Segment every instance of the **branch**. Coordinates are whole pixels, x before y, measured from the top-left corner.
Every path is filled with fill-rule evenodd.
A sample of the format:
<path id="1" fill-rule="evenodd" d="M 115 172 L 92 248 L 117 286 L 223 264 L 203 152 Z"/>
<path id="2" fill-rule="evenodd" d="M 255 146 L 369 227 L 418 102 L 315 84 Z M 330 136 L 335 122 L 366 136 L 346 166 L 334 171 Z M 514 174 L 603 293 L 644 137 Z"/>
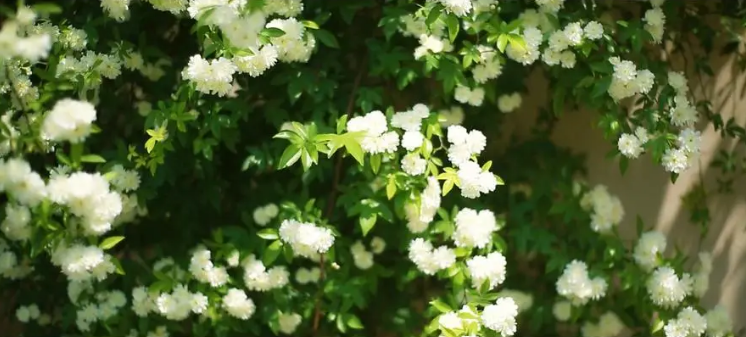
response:
<path id="1" fill-rule="evenodd" d="M 343 157 L 342 155 L 337 155 L 331 189 L 328 199 L 324 215 L 327 219 L 331 217 L 336 203 L 337 193 L 339 182 L 341 178 Z M 367 53 L 362 60 L 360 67 L 353 84 L 347 104 L 345 115 L 349 118 L 353 112 L 356 94 L 366 70 L 366 66 L 368 58 Z M 317 293 L 315 301 L 315 305 L 313 323 L 313 336 L 316 337 L 318 333 L 321 315 L 321 303 L 323 292 L 322 286 Z M 319 262 L 320 276 L 319 283 L 325 278 L 325 255 L 321 254 Z"/>

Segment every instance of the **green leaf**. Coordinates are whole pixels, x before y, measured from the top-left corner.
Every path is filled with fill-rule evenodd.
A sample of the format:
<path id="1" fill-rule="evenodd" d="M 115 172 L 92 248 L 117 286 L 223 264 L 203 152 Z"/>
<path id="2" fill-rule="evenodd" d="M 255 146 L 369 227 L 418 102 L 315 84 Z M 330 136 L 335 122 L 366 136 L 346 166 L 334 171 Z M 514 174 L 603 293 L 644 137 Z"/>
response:
<path id="1" fill-rule="evenodd" d="M 122 236 L 113 236 L 105 239 L 99 244 L 99 248 L 106 250 L 113 248 L 115 246 L 125 238 Z"/>
<path id="2" fill-rule="evenodd" d="M 352 314 L 346 314 L 346 320 L 345 318 L 346 325 L 353 329 L 359 330 L 364 328 L 362 324 L 362 323 L 358 317 Z"/>
<path id="3" fill-rule="evenodd" d="M 90 154 L 86 155 L 81 156 L 81 162 L 88 163 L 105 163 L 106 161 L 104 158 L 98 155 L 94 154 Z"/>
<path id="4" fill-rule="evenodd" d="M 262 35 L 269 37 L 279 37 L 285 35 L 285 32 L 278 28 L 272 27 L 270 28 L 265 28 L 259 33 Z"/>
<path id="5" fill-rule="evenodd" d="M 350 153 L 361 166 L 364 164 L 364 153 L 362 148 L 357 140 L 353 138 L 346 138 L 344 144 L 346 149 L 348 153 Z"/>
<path id="6" fill-rule="evenodd" d="M 340 134 L 345 130 L 348 119 L 348 115 L 344 115 L 337 120 L 336 129 L 337 134 Z"/>
<path id="7" fill-rule="evenodd" d="M 267 266 L 271 265 L 277 258 L 282 251 L 283 244 L 279 239 L 270 244 L 267 248 L 262 258 L 262 261 L 266 267 Z"/>
<path id="8" fill-rule="evenodd" d="M 612 77 L 611 75 L 607 75 L 602 78 L 595 84 L 591 93 L 591 98 L 596 98 L 601 96 L 607 92 L 610 86 L 612 81 Z"/>
<path id="9" fill-rule="evenodd" d="M 45 3 L 40 3 L 32 5 L 31 8 L 34 12 L 41 14 L 57 14 L 62 12 L 62 8 L 58 5 L 54 3 L 47 2 Z"/>
<path id="10" fill-rule="evenodd" d="M 433 8 L 428 15 L 426 19 L 426 24 L 427 26 L 431 26 L 435 21 L 437 21 L 441 14 L 444 7 L 442 4 L 438 3 Z"/>
<path id="11" fill-rule="evenodd" d="M 147 140 L 145 144 L 146 151 L 149 153 L 151 153 L 155 146 L 156 142 L 157 141 L 153 138 L 151 138 Z"/>
<path id="12" fill-rule="evenodd" d="M 125 272 L 122 266 L 120 260 L 115 257 L 112 256 L 111 259 L 112 264 L 114 264 L 115 268 L 115 272 L 120 275 L 125 275 Z"/>
<path id="13" fill-rule="evenodd" d="M 377 219 L 377 215 L 375 214 L 370 214 L 366 216 L 360 216 L 359 221 L 359 223 L 363 232 L 363 236 L 367 236 L 367 235 L 371 229 L 375 226 Z"/>
<path id="14" fill-rule="evenodd" d="M 497 40 L 497 46 L 498 50 L 502 53 L 504 53 L 508 43 L 508 35 L 506 34 L 500 34 Z"/>
<path id="15" fill-rule="evenodd" d="M 290 144 L 284 151 L 278 163 L 278 168 L 282 169 L 283 168 L 288 167 L 292 165 L 300 159 L 301 155 L 301 149 L 299 145 L 295 144 Z"/>
<path id="16" fill-rule="evenodd" d="M 446 196 L 454 186 L 454 180 L 452 179 L 448 179 L 444 181 L 442 192 L 442 196 Z"/>
<path id="17" fill-rule="evenodd" d="M 256 235 L 265 240 L 275 240 L 279 239 L 279 237 L 277 229 L 272 228 L 268 228 L 259 231 Z"/>
<path id="18" fill-rule="evenodd" d="M 521 35 L 515 34 L 508 34 L 508 41 L 512 47 L 518 50 L 526 50 L 527 48 L 525 41 Z"/>
<path id="19" fill-rule="evenodd" d="M 395 179 L 393 175 L 390 175 L 387 183 L 386 190 L 387 198 L 390 200 L 394 197 L 397 191 L 397 187 Z"/>
<path id="20" fill-rule="evenodd" d="M 436 308 L 439 312 L 444 313 L 450 312 L 454 310 L 448 305 L 444 302 L 439 299 L 436 299 L 429 302 L 432 306 Z"/>
<path id="21" fill-rule="evenodd" d="M 451 14 L 447 16 L 446 20 L 449 36 L 450 41 L 453 42 L 457 36 L 460 28 L 460 24 L 459 20 L 455 15 Z"/>
<path id="22" fill-rule="evenodd" d="M 315 29 L 319 29 L 319 27 L 317 23 L 313 21 L 308 20 L 304 20 L 300 22 L 307 28 L 317 30 Z"/>
<path id="23" fill-rule="evenodd" d="M 664 328 L 665 322 L 659 318 L 656 318 L 656 320 L 652 327 L 651 332 L 653 334 L 657 333 L 659 331 Z"/>
<path id="24" fill-rule="evenodd" d="M 319 29 L 314 31 L 314 35 L 320 42 L 328 47 L 338 49 L 340 48 L 339 44 L 335 36 L 330 32 L 326 30 L 322 29 Z"/>
<path id="25" fill-rule="evenodd" d="M 370 162 L 371 168 L 374 174 L 377 174 L 380 168 L 382 159 L 382 155 L 380 154 L 375 154 L 370 157 Z"/>

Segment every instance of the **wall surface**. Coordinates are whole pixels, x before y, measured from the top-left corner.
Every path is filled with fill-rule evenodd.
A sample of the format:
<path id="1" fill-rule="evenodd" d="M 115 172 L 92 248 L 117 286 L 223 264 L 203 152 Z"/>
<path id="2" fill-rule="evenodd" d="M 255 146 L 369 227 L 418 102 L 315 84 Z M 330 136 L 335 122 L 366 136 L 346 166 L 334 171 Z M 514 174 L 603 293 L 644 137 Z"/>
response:
<path id="1" fill-rule="evenodd" d="M 682 204 L 682 196 L 702 180 L 710 191 L 715 188 L 720 171 L 709 167 L 719 149 L 732 149 L 736 144 L 731 140 L 723 140 L 711 125 L 706 128 L 702 125 L 698 128 L 703 134 L 702 152 L 699 164 L 681 175 L 675 184 L 671 184 L 668 175 L 661 166 L 654 163 L 648 154 L 630 162 L 629 168 L 623 177 L 616 162 L 604 158 L 615 145 L 604 139 L 601 131 L 593 127 L 599 115 L 590 111 L 566 111 L 558 124 L 552 137 L 557 144 L 586 154 L 589 171 L 588 181 L 593 184 L 604 184 L 622 200 L 626 213 L 621 229 L 622 236 L 633 240 L 635 233 L 635 216 L 641 216 L 646 225 L 652 224 L 669 238 L 669 250 L 677 245 L 696 259 L 698 251 L 708 251 L 713 254 L 714 262 L 709 291 L 703 299 L 703 305 L 708 308 L 719 303 L 728 308 L 737 330 L 746 327 L 746 176 L 737 181 L 734 194 L 726 196 L 715 195 L 708 198 L 712 220 L 709 235 L 700 243 L 698 226 L 689 222 L 689 214 Z M 746 75 L 738 70 L 732 57 L 717 56 L 710 61 L 715 75 L 700 82 L 698 77 L 690 79 L 689 84 L 695 95 L 709 97 L 713 102 L 713 111 L 719 112 L 726 121 L 734 115 L 740 126 L 746 125 L 746 99 L 743 95 Z M 539 108 L 546 105 L 550 89 L 540 73 L 535 73 L 525 80 L 530 92 L 523 98 L 523 106 L 508 117 L 506 130 L 512 134 L 527 134 Z M 683 63 L 679 60 L 671 60 L 673 69 L 683 70 Z"/>

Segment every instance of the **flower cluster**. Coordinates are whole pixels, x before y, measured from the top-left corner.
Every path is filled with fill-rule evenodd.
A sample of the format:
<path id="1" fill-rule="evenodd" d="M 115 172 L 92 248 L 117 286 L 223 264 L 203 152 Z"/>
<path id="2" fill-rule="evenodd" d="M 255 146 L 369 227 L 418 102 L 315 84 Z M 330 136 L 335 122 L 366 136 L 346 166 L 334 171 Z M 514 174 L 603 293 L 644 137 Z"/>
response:
<path id="1" fill-rule="evenodd" d="M 79 330 L 86 332 L 91 330 L 91 325 L 99 321 L 105 321 L 118 314 L 121 308 L 123 308 L 127 303 L 127 299 L 124 293 L 118 290 L 110 291 L 97 293 L 91 302 L 81 303 L 79 308 L 76 313 L 76 324 Z"/>
<path id="2" fill-rule="evenodd" d="M 370 112 L 363 116 L 357 116 L 350 119 L 347 123 L 347 130 L 350 132 L 358 132 L 362 133 L 362 137 L 360 144 L 363 150 L 367 153 L 373 154 L 382 153 L 393 153 L 399 145 L 399 135 L 394 131 L 388 131 L 386 116 L 380 110 Z"/>
<path id="3" fill-rule="evenodd" d="M 520 93 L 516 92 L 511 94 L 501 95 L 498 99 L 498 107 L 501 112 L 507 113 L 511 112 L 517 109 L 521 106 L 522 102 L 522 98 Z"/>
<path id="4" fill-rule="evenodd" d="M 680 279 L 673 268 L 666 266 L 662 266 L 654 270 L 648 279 L 646 284 L 648 293 L 653 303 L 664 308 L 673 308 L 679 305 L 692 291 L 692 285 L 693 281 L 690 274 L 684 273 Z"/>
<path id="5" fill-rule="evenodd" d="M 637 264 L 645 270 L 650 271 L 659 265 L 660 257 L 665 251 L 667 243 L 665 237 L 662 233 L 655 231 L 650 231 L 642 234 L 635 247 L 633 252 L 633 256 Z"/>
<path id="6" fill-rule="evenodd" d="M 656 43 L 661 43 L 663 38 L 665 22 L 666 17 L 661 7 L 663 1 L 659 0 L 652 0 L 650 4 L 654 7 L 645 12 L 643 19 L 645 23 L 644 27 L 647 32 L 651 35 Z"/>
<path id="7" fill-rule="evenodd" d="M 624 215 L 624 209 L 619 198 L 610 194 L 606 186 L 602 185 L 597 185 L 581 198 L 581 206 L 586 210 L 591 211 L 591 230 L 604 234 L 609 234 L 615 226 L 620 223 Z"/>
<path id="8" fill-rule="evenodd" d="M 563 273 L 557 281 L 556 286 L 558 294 L 570 300 L 572 304 L 578 306 L 586 304 L 590 299 L 597 300 L 605 296 L 608 285 L 606 281 L 601 276 L 591 279 L 588 273 L 587 265 L 583 261 L 574 260 L 566 265 Z"/>
<path id="9" fill-rule="evenodd" d="M 205 60 L 199 55 L 193 55 L 183 74 L 184 78 L 194 82 L 197 90 L 204 93 L 225 96 L 234 90 L 233 75 L 237 72 L 249 74 L 252 78 L 259 76 L 278 62 L 307 62 L 316 46 L 315 36 L 309 33 L 303 23 L 293 17 L 299 15 L 303 7 L 301 1 L 292 1 L 292 4 L 281 1 L 268 1 L 263 8 L 249 8 L 246 1 L 217 0 L 219 1 L 191 1 L 186 9 L 190 17 L 219 28 L 229 45 L 237 50 L 230 49 L 233 54 L 232 58 L 221 57 L 213 60 Z M 168 6 L 162 1 L 153 4 L 157 9 L 180 12 L 184 6 Z M 271 16 L 279 16 L 285 18 L 275 18 L 267 22 Z"/>
<path id="10" fill-rule="evenodd" d="M 613 67 L 613 73 L 611 83 L 608 89 L 608 94 L 616 101 L 631 97 L 639 93 L 646 94 L 652 89 L 655 77 L 652 72 L 646 69 L 639 70 L 633 62 L 628 60 L 623 60 L 618 57 L 613 57 L 608 60 Z"/>
<path id="11" fill-rule="evenodd" d="M 314 259 L 318 254 L 322 254 L 329 250 L 334 242 L 334 237 L 331 231 L 327 228 L 317 226 L 311 223 L 302 223 L 295 220 L 284 220 L 280 226 L 279 233 L 282 241 L 290 245 L 295 255 Z"/>
<path id="12" fill-rule="evenodd" d="M 107 275 L 113 273 L 115 269 L 111 256 L 104 253 L 102 249 L 96 246 L 87 246 L 80 244 L 64 245 L 60 244 L 53 252 L 51 258 L 51 262 L 55 265 L 61 268 L 62 272 L 67 276 L 70 281 L 77 282 L 83 282 L 95 279 L 100 281 L 105 279 Z"/>
<path id="13" fill-rule="evenodd" d="M 489 289 L 493 289 L 505 281 L 506 273 L 506 267 L 507 263 L 505 257 L 499 252 L 493 252 L 483 256 L 475 256 L 465 262 L 466 263 L 472 283 L 472 287 L 479 289 L 487 281 L 489 285 Z"/>
<path id="14" fill-rule="evenodd" d="M 441 188 L 436 178 L 432 177 L 428 177 L 426 187 L 420 195 L 420 203 L 418 204 L 412 201 L 409 201 L 404 208 L 407 221 L 407 226 L 410 231 L 415 234 L 424 232 L 430 223 L 432 222 L 441 203 Z"/>
<path id="15" fill-rule="evenodd" d="M 421 131 L 422 120 L 428 117 L 430 113 L 429 108 L 423 104 L 415 104 L 411 110 L 395 113 L 391 119 L 391 126 L 402 129 L 404 132 L 401 139 L 401 146 L 409 151 L 413 151 L 421 146 L 424 141 L 424 136 Z"/>
<path id="16" fill-rule="evenodd" d="M 453 237 L 454 242 L 457 247 L 466 247 L 484 248 L 492 242 L 492 235 L 498 228 L 494 214 L 489 210 L 484 210 L 478 211 L 468 208 L 464 208 L 459 211 L 454 220 L 456 227 Z"/>
<path id="17" fill-rule="evenodd" d="M 231 288 L 222 299 L 222 308 L 230 315 L 241 320 L 247 320 L 254 314 L 256 307 L 252 299 L 250 299 L 242 289 Z"/>
<path id="18" fill-rule="evenodd" d="M 598 323 L 585 322 L 581 328 L 581 332 L 584 337 L 611 337 L 618 336 L 623 330 L 625 326 L 619 317 L 613 312 L 609 311 L 600 316 Z"/>
<path id="19" fill-rule="evenodd" d="M 213 287 L 219 287 L 225 285 L 228 281 L 229 276 L 225 268 L 221 267 L 215 266 L 211 260 L 211 252 L 203 247 L 198 247 L 193 253 L 190 261 L 189 270 L 193 277 L 200 282 L 208 284 Z"/>
<path id="20" fill-rule="evenodd" d="M 378 254 L 382 253 L 385 248 L 385 241 L 379 237 L 376 237 L 371 240 L 370 246 L 371 250 L 367 250 L 365 246 L 361 241 L 358 241 L 353 244 L 350 249 L 353 259 L 355 266 L 360 269 L 365 270 L 370 268 L 373 266 L 374 262 L 373 258 L 374 254 Z"/>
<path id="21" fill-rule="evenodd" d="M 456 256 L 454 250 L 445 246 L 434 248 L 432 243 L 421 238 L 415 238 L 410 244 L 408 250 L 408 258 L 416 265 L 419 270 L 428 275 L 433 275 L 439 271 L 451 267 L 456 261 Z"/>
<path id="22" fill-rule="evenodd" d="M 472 158 L 482 152 L 486 145 L 486 138 L 481 132 L 476 130 L 468 131 L 461 126 L 455 125 L 448 128 L 447 138 L 450 145 L 448 149 L 448 157 L 452 164 L 458 168 L 457 174 L 462 196 L 471 199 L 479 197 L 480 195 L 494 191 L 497 185 L 497 180 L 494 174 L 481 168 Z"/>
<path id="23" fill-rule="evenodd" d="M 60 205 L 67 206 L 71 213 L 80 218 L 83 232 L 88 235 L 102 235 L 110 230 L 115 219 L 123 211 L 122 196 L 115 191 L 111 191 L 109 183 L 102 174 L 96 173 L 76 172 L 69 175 L 58 174 L 52 177 L 47 187 L 49 199 Z"/>
<path id="24" fill-rule="evenodd" d="M 706 331 L 707 325 L 707 321 L 697 310 L 692 307 L 686 307 L 678 313 L 676 318 L 668 321 L 664 327 L 664 331 L 667 337 L 692 336 L 700 336 Z"/>
<path id="25" fill-rule="evenodd" d="M 279 210 L 276 204 L 271 203 L 264 206 L 258 207 L 254 210 L 253 214 L 252 214 L 254 222 L 258 225 L 262 226 L 266 225 L 279 214 Z"/>
<path id="26" fill-rule="evenodd" d="M 54 141 L 68 141 L 74 143 L 82 142 L 91 132 L 91 128 L 92 122 L 96 120 L 96 111 L 92 104 L 85 102 L 68 99 L 63 99 L 56 102 L 54 106 L 45 119 L 42 128 L 42 132 L 45 138 Z"/>
<path id="27" fill-rule="evenodd" d="M 275 266 L 267 270 L 264 264 L 253 255 L 249 255 L 241 263 L 243 267 L 244 271 L 243 279 L 246 286 L 249 290 L 262 292 L 283 287 L 289 283 L 289 273 L 284 266 Z"/>

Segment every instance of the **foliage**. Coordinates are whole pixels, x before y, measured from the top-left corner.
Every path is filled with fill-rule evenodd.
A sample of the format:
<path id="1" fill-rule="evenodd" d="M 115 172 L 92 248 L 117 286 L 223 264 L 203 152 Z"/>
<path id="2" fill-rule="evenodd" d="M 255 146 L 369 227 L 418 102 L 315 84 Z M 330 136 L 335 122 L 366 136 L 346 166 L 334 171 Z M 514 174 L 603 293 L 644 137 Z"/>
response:
<path id="1" fill-rule="evenodd" d="M 608 155 L 625 171 L 631 159 L 652 160 L 669 172 L 673 181 L 699 158 L 702 127 L 710 124 L 725 137 L 744 142 L 745 128 L 713 111 L 711 98 L 694 96 L 687 81 L 714 75 L 707 58 L 714 51 L 715 28 L 701 17 L 716 16 L 730 39 L 722 51 L 743 59 L 739 29 L 746 17 L 737 2 L 617 1 L 372 0 L 315 2 L 294 0 L 105 0 L 18 4 L 16 8 L 0 7 L 7 18 L 0 32 L 2 130 L 0 184 L 6 196 L 0 238 L 0 275 L 5 299 L 0 309 L 15 316 L 12 329 L 27 335 L 101 336 L 390 335 L 495 336 L 574 335 L 611 337 L 627 331 L 637 336 L 732 336 L 733 326 L 722 307 L 703 308 L 698 300 L 708 288 L 712 257 L 704 251 L 695 263 L 637 216 L 637 237 L 631 244 L 618 235 L 618 224 L 631 214 L 605 186 L 583 184 L 584 159 L 548 140 L 556 122 L 570 111 L 589 108 L 598 114 L 597 126 L 618 149 Z M 502 153 L 488 137 L 498 136 L 505 115 L 519 108 L 528 90 L 521 79 L 538 70 L 550 81 L 550 108 L 540 111 L 529 140 L 512 140 Z M 713 165 L 723 171 L 716 190 L 701 184 L 686 200 L 703 239 L 711 222 L 706 199 L 716 193 L 732 193 L 732 184 L 746 169 L 739 146 L 719 154 Z M 686 69 L 671 69 L 669 57 L 683 57 Z"/>

